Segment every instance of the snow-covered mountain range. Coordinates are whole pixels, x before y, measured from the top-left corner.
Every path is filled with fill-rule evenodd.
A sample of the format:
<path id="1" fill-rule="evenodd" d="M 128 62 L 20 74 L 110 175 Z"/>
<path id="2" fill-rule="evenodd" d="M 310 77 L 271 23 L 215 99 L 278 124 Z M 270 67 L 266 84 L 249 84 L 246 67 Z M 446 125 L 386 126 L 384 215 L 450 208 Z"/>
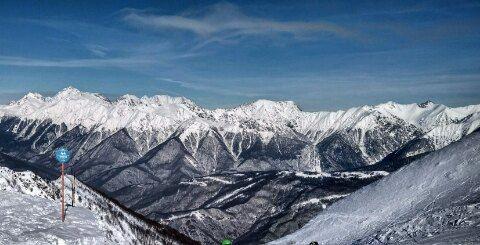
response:
<path id="1" fill-rule="evenodd" d="M 201 172 L 205 174 L 232 168 L 246 170 L 291 169 L 313 171 L 326 171 L 347 169 L 358 166 L 369 165 L 379 161 L 411 140 L 421 137 L 427 139 L 433 149 L 441 148 L 471 132 L 480 126 L 480 105 L 452 108 L 430 102 L 404 105 L 391 102 L 374 106 L 364 106 L 336 112 L 303 112 L 292 101 L 280 102 L 261 100 L 231 109 L 208 110 L 200 107 L 188 99 L 178 97 L 160 96 L 138 98 L 131 95 L 122 96 L 113 102 L 98 94 L 81 92 L 70 86 L 52 97 L 43 97 L 38 94 L 30 93 L 18 101 L 0 107 L 0 115 L 2 122 L 11 117 L 19 118 L 18 122 L 7 126 L 12 133 L 27 140 L 36 136 L 37 130 L 48 122 L 58 126 L 50 135 L 48 139 L 33 139 L 32 146 L 39 154 L 48 151 L 51 144 L 65 133 L 74 129 L 96 135 L 91 141 L 93 146 L 122 129 L 132 138 L 139 155 L 143 154 L 172 137 L 177 137 L 192 157 L 188 160 Z M 212 154 L 206 155 L 202 152 L 202 145 L 208 142 L 216 143 L 220 145 Z M 83 147 L 79 146 L 79 153 L 90 150 L 89 144 Z M 224 163 L 219 163 L 221 158 Z"/>
<path id="2" fill-rule="evenodd" d="M 125 95 L 112 102 L 98 94 L 82 92 L 70 86 L 51 98 L 31 93 L 19 100 L 0 107 L 0 156 L 9 167 L 21 170 L 31 170 L 43 177 L 54 179 L 58 174 L 58 165 L 53 162 L 54 150 L 61 146 L 69 148 L 73 154 L 68 170 L 89 186 L 96 188 L 130 208 L 152 219 L 163 222 L 204 243 L 217 242 L 226 237 L 244 242 L 269 241 L 298 229 L 325 206 L 374 181 L 422 156 L 442 148 L 470 134 L 480 126 L 480 105 L 452 108 L 430 102 L 404 105 L 391 102 L 374 106 L 364 106 L 336 112 L 304 112 L 292 102 L 278 102 L 262 100 L 230 109 L 209 110 L 200 107 L 188 99 L 168 96 L 138 97 Z"/>
<path id="3" fill-rule="evenodd" d="M 0 167 L 0 210 L 1 214 L 0 244 L 127 244 L 199 244 L 173 229 L 161 224 L 155 224 L 142 218 L 79 182 L 76 181 L 75 205 L 71 207 L 72 199 L 72 176 L 66 176 L 66 200 L 67 206 L 65 224 L 60 221 L 60 180 L 47 181 L 29 171 L 17 172 L 5 167 Z"/>
<path id="4" fill-rule="evenodd" d="M 308 244 L 314 240 L 321 244 L 480 244 L 480 238 L 480 130 L 467 137 L 445 148 L 433 153 L 362 189 L 335 203 L 314 218 L 300 230 L 270 244 Z"/>

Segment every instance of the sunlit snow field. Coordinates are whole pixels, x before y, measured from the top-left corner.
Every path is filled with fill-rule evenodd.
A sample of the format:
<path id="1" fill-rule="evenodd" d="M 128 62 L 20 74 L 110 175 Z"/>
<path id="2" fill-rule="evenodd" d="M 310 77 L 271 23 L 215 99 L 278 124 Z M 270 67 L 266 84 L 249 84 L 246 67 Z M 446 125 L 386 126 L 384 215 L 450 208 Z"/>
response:
<path id="1" fill-rule="evenodd" d="M 64 224 L 60 218 L 60 203 L 46 199 L 19 193 L 0 191 L 0 244 L 24 243 L 33 244 L 106 244 L 108 243 L 105 239 L 104 231 L 99 228 L 98 223 L 94 215 L 90 210 L 79 207 L 67 207 L 67 215 Z"/>

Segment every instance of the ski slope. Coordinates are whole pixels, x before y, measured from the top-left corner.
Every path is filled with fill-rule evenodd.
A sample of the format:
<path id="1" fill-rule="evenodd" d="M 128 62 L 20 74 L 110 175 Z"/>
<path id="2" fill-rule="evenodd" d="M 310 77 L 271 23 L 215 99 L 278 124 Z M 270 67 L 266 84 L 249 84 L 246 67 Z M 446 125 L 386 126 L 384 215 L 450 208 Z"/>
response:
<path id="1" fill-rule="evenodd" d="M 50 200 L 16 192 L 0 191 L 0 244 L 79 244 L 114 244 L 107 240 L 104 232 L 100 227 L 99 222 L 95 216 L 90 210 L 80 207 L 67 207 L 68 217 L 63 224 L 60 218 L 60 203 Z"/>
<path id="2" fill-rule="evenodd" d="M 53 181 L 47 181 L 39 177 L 30 171 L 16 172 L 4 167 L 0 167 L 0 245 L 21 244 L 63 244 L 63 242 L 70 244 L 144 244 L 150 245 L 177 244 L 199 244 L 167 226 L 150 222 L 126 209 L 109 199 L 96 192 L 77 180 L 76 184 L 75 207 L 69 206 L 72 202 L 71 180 L 73 176 L 65 175 L 65 201 L 67 206 L 65 224 L 60 221 L 60 192 L 61 184 L 60 179 Z"/>
<path id="3" fill-rule="evenodd" d="M 320 244 L 350 244 L 415 243 L 421 241 L 427 244 L 432 244 L 437 242 L 479 244 L 480 238 L 480 133 L 476 132 L 464 139 L 414 162 L 377 182 L 363 188 L 331 206 L 317 216 L 301 229 L 270 244 L 308 244 L 315 240 Z"/>

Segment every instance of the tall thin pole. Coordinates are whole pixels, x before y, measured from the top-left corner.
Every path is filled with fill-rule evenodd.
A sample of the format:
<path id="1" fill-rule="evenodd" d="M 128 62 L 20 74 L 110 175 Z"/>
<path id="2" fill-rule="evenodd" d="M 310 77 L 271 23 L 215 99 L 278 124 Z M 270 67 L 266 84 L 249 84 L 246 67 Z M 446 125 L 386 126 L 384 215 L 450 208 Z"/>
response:
<path id="1" fill-rule="evenodd" d="M 74 174 L 73 175 L 72 191 L 72 207 L 74 206 L 75 202 L 75 183 L 76 185 L 75 181 L 76 179 Z"/>
<path id="2" fill-rule="evenodd" d="M 64 205 L 65 207 L 64 198 L 64 169 L 64 165 L 62 162 L 61 167 L 61 183 L 62 187 L 61 196 L 62 194 L 61 199 L 62 203 L 61 204 L 61 217 L 63 223 L 65 219 Z"/>

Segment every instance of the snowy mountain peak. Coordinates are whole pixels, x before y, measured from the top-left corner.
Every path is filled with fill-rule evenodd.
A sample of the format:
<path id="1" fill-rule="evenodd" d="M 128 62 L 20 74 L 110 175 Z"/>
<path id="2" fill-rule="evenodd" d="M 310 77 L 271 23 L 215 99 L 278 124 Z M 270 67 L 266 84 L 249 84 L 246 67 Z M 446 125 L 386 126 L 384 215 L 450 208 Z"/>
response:
<path id="1" fill-rule="evenodd" d="M 64 89 L 57 93 L 56 97 L 64 97 L 77 96 L 82 94 L 83 93 L 79 90 L 71 86 L 65 88 Z"/>
<path id="2" fill-rule="evenodd" d="M 144 96 L 142 97 L 142 101 L 146 102 L 148 104 L 154 104 L 158 106 L 160 106 L 170 104 L 181 104 L 193 106 L 197 106 L 194 102 L 184 97 L 174 97 L 166 95 L 157 95 L 150 97 Z"/>
<path id="3" fill-rule="evenodd" d="M 228 110 L 219 109 L 217 112 L 225 113 L 231 115 L 236 115 L 242 117 L 249 117 L 259 119 L 263 119 L 269 121 L 278 121 L 275 119 L 280 119 L 291 118 L 302 112 L 297 105 L 292 101 L 274 101 L 261 99 L 252 103 L 244 105 Z"/>
<path id="4" fill-rule="evenodd" d="M 10 104 L 12 105 L 17 104 L 19 105 L 29 103 L 37 103 L 44 102 L 44 99 L 42 95 L 38 93 L 33 93 L 31 92 L 27 94 L 19 100 L 17 101 L 12 101 Z"/>
<path id="5" fill-rule="evenodd" d="M 422 108 L 425 108 L 430 107 L 436 104 L 432 101 L 430 100 L 428 100 L 422 103 L 419 103 L 418 106 Z"/>
<path id="6" fill-rule="evenodd" d="M 388 101 L 388 102 L 380 104 L 374 107 L 375 108 L 379 108 L 391 110 L 395 110 L 402 106 L 403 106 L 403 105 L 393 101 Z"/>
<path id="7" fill-rule="evenodd" d="M 103 102 L 110 102 L 107 98 L 100 94 L 96 93 L 83 92 L 73 87 L 70 86 L 66 88 L 57 93 L 54 97 L 49 98 L 48 96 L 46 99 L 47 100 L 56 102 L 60 101 L 79 100 L 86 100 L 105 103 Z"/>
<path id="8" fill-rule="evenodd" d="M 127 94 L 119 97 L 114 102 L 115 105 L 120 105 L 133 107 L 138 106 L 144 106 L 153 108 L 170 105 L 183 105 L 192 108 L 199 107 L 193 102 L 183 97 L 173 97 L 166 95 L 156 95 L 151 97 L 145 96 L 139 98 L 134 95 Z"/>
<path id="9" fill-rule="evenodd" d="M 43 100 L 43 96 L 42 95 L 38 93 L 33 93 L 31 92 L 29 93 L 22 98 L 25 99 L 30 99 L 39 100 Z"/>
<path id="10" fill-rule="evenodd" d="M 137 96 L 133 95 L 126 94 L 126 95 L 119 96 L 115 102 L 116 104 L 128 106 L 136 106 L 142 103 L 142 102 Z"/>
<path id="11" fill-rule="evenodd" d="M 292 101 L 274 101 L 262 99 L 259 99 L 246 107 L 250 106 L 258 109 L 262 108 L 268 110 L 299 110 L 299 107 Z"/>

